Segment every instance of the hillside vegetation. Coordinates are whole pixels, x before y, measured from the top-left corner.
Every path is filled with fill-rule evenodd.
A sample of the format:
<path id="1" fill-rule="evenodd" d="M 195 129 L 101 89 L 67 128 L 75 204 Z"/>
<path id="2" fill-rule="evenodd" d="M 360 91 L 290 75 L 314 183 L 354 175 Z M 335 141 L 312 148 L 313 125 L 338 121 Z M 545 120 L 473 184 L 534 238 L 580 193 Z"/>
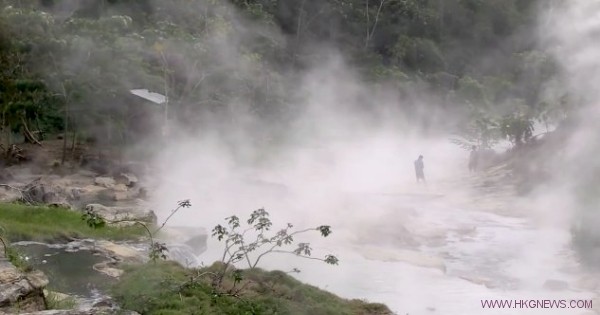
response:
<path id="1" fill-rule="evenodd" d="M 406 117 L 415 128 L 431 128 L 459 135 L 463 145 L 471 143 L 489 147 L 498 139 L 508 139 L 518 146 L 532 138 L 533 122 L 553 124 L 566 117 L 567 109 L 576 102 L 561 90 L 555 62 L 538 41 L 537 13 L 552 2 L 528 0 L 445 0 L 331 0 L 315 1 L 293 0 L 195 0 L 153 1 L 149 0 L 25 1 L 2 0 L 0 4 L 0 95 L 4 148 L 17 141 L 37 142 L 54 133 L 66 132 L 64 148 L 86 141 L 99 145 L 124 146 L 159 135 L 166 119 L 180 131 L 203 129 L 229 136 L 250 133 L 255 146 L 280 143 L 289 133 L 289 124 L 304 113 L 308 92 L 303 85 L 304 73 L 338 55 L 355 71 L 368 94 L 347 109 L 363 113 L 362 117 L 381 118 L 383 107 L 391 106 Z M 168 110 L 161 105 L 145 106 L 128 91 L 139 87 L 168 96 Z M 381 101 L 382 91 L 394 91 L 393 105 Z M 547 86 L 558 87 L 548 94 Z"/>

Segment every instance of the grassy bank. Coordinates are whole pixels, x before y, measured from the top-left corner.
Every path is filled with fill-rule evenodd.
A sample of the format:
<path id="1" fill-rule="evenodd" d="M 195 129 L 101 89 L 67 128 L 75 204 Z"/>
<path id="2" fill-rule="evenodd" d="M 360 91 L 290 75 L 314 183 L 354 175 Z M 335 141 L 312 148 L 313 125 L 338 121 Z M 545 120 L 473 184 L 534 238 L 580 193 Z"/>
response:
<path id="1" fill-rule="evenodd" d="M 119 227 L 106 227 L 99 229 L 93 229 L 87 226 L 86 222 L 81 219 L 82 213 L 61 208 L 38 206 L 30 206 L 8 203 L 0 204 L 0 225 L 2 229 L 2 236 L 10 242 L 19 241 L 32 241 L 49 242 L 62 241 L 71 238 L 89 238 L 115 240 L 121 240 L 137 238 L 144 235 L 144 231 L 142 227 L 137 226 L 121 228 Z"/>
<path id="2" fill-rule="evenodd" d="M 180 315 L 187 314 L 226 314 L 237 315 L 241 314 L 318 315 L 356 314 L 365 315 L 370 314 L 375 315 L 392 314 L 384 304 L 368 303 L 358 300 L 346 300 L 312 286 L 304 284 L 281 271 L 273 271 L 269 272 L 257 269 L 243 272 L 244 280 L 237 286 L 243 288 L 238 297 L 226 295 L 215 295 L 209 281 L 188 282 L 191 277 L 209 269 L 193 270 L 186 269 L 175 263 L 161 262 L 127 268 L 120 281 L 114 289 L 113 295 L 124 309 L 133 310 L 143 314 Z"/>

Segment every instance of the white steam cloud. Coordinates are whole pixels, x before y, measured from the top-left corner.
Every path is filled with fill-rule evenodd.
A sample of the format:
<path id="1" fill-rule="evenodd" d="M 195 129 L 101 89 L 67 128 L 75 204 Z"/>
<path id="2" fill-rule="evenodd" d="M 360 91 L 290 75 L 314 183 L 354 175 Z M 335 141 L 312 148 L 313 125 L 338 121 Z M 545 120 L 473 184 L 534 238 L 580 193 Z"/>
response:
<path id="1" fill-rule="evenodd" d="M 253 128 L 263 123 L 250 118 L 243 110 L 231 113 L 239 122 L 239 129 L 222 132 L 199 131 L 172 139 L 154 160 L 156 184 L 153 203 L 163 220 L 179 199 L 191 199 L 193 207 L 179 212 L 173 219 L 172 225 L 211 228 L 233 213 L 244 219 L 253 210 L 264 206 L 277 226 L 290 222 L 301 228 L 326 224 L 332 225 L 334 232 L 330 239 L 318 240 L 317 249 L 333 251 L 363 243 L 394 245 L 399 230 L 407 228 L 423 232 L 428 225 L 442 225 L 438 221 L 405 223 L 413 216 L 411 203 L 378 197 L 417 194 L 444 194 L 449 201 L 468 195 L 464 186 L 448 187 L 465 177 L 466 152 L 448 142 L 446 136 L 435 129 L 423 130 L 419 122 L 424 118 L 452 125 L 438 112 L 429 112 L 428 95 L 412 95 L 410 102 L 419 104 L 419 97 L 425 110 L 412 112 L 412 116 L 403 111 L 402 97 L 392 88 L 375 89 L 350 68 L 339 51 L 327 50 L 326 56 L 302 73 L 301 78 L 280 78 L 295 83 L 292 93 L 297 101 L 289 106 L 300 109 L 298 117 L 291 121 L 280 145 L 271 149 L 254 145 L 259 132 Z M 574 0 L 567 3 L 552 5 L 540 21 L 541 38 L 556 56 L 563 70 L 564 89 L 584 105 L 581 124 L 558 156 L 566 158 L 567 166 L 558 163 L 553 181 L 526 198 L 514 201 L 513 207 L 528 210 L 526 216 L 537 232 L 517 234 L 526 245 L 518 245 L 521 240 L 510 240 L 506 254 L 512 256 L 506 266 L 520 282 L 521 290 L 537 290 L 550 276 L 562 277 L 556 266 L 563 262 L 562 251 L 569 246 L 570 238 L 568 231 L 579 208 L 575 191 L 588 169 L 600 167 L 598 161 L 598 93 L 595 84 L 600 81 L 600 46 L 592 45 L 600 36 L 600 1 Z M 422 153 L 424 157 L 428 186 L 416 186 L 412 162 Z M 222 45 L 219 62 L 235 64 L 234 41 Z M 411 309 L 429 303 L 425 293 L 414 300 Z M 347 273 L 348 285 L 363 286 L 365 282 L 352 283 L 353 275 Z M 250 22 L 239 20 L 250 30 L 257 27 Z M 439 279 L 437 274 L 429 278 L 433 287 Z M 487 291 L 476 291 L 481 295 L 496 296 Z M 450 214 L 438 213 L 442 218 L 453 218 Z M 242 99 L 236 108 L 247 108 Z M 218 257 L 204 257 L 208 264 Z M 332 272 L 351 272 L 343 267 Z M 298 263 L 290 257 L 290 268 Z M 421 292 L 428 289 L 419 285 Z"/>

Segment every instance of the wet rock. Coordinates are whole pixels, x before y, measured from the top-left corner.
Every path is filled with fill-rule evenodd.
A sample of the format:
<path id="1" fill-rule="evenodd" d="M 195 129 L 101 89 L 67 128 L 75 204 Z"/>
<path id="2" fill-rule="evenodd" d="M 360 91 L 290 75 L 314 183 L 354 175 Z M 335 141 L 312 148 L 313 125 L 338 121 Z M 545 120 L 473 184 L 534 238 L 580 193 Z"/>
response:
<path id="1" fill-rule="evenodd" d="M 135 187 L 130 188 L 122 184 L 117 184 L 112 189 L 108 189 L 100 194 L 100 200 L 104 200 L 117 201 L 119 202 L 124 201 L 138 202 L 138 203 L 142 201 L 140 197 L 147 197 L 147 195 L 143 192 L 143 188 L 139 188 Z"/>
<path id="2" fill-rule="evenodd" d="M 26 274 L 26 277 L 30 285 L 34 288 L 43 288 L 47 285 L 48 285 L 49 281 L 45 274 L 42 271 L 36 270 L 33 271 Z"/>
<path id="3" fill-rule="evenodd" d="M 128 191 L 128 187 L 126 185 L 122 184 L 116 184 L 112 189 L 117 192 L 126 192 Z"/>
<path id="4" fill-rule="evenodd" d="M 116 185 L 116 181 L 113 178 L 109 177 L 96 177 L 94 180 L 94 184 L 105 188 L 112 188 Z"/>
<path id="5" fill-rule="evenodd" d="M 112 299 L 108 298 L 104 298 L 94 303 L 93 306 L 95 308 L 116 308 L 117 306 L 115 302 Z"/>
<path id="6" fill-rule="evenodd" d="M 46 300 L 51 299 L 58 302 L 66 300 L 72 298 L 72 296 L 67 294 L 54 291 L 45 290 L 44 288 L 43 292 L 46 299 Z"/>
<path id="7" fill-rule="evenodd" d="M 100 240 L 96 242 L 95 247 L 100 249 L 104 252 L 109 256 L 113 257 L 119 261 L 129 263 L 142 263 L 146 261 L 145 253 L 129 246 L 113 243 L 114 242 Z"/>
<path id="8" fill-rule="evenodd" d="M 90 210 L 93 211 L 104 218 L 107 222 L 124 221 L 130 220 L 133 221 L 139 221 L 149 223 L 156 224 L 157 220 L 155 213 L 151 210 L 141 206 L 131 205 L 133 206 L 114 206 L 110 207 L 99 204 L 88 204 L 85 208 L 86 211 Z M 128 226 L 135 224 L 135 222 L 121 222 L 117 225 Z"/>
<path id="9" fill-rule="evenodd" d="M 0 187 L 0 202 L 6 203 L 10 203 L 15 202 L 21 199 L 22 197 L 21 192 L 15 188 L 6 187 L 2 187 L 1 189 Z"/>
<path id="10" fill-rule="evenodd" d="M 112 193 L 112 200 L 117 201 L 124 201 L 130 199 L 130 194 L 126 193 L 128 192 L 118 191 L 116 191 Z"/>
<path id="11" fill-rule="evenodd" d="M 118 184 L 122 184 L 128 187 L 134 187 L 138 182 L 138 178 L 134 175 L 130 173 L 122 173 L 115 177 L 115 179 Z"/>
<path id="12" fill-rule="evenodd" d="M 96 202 L 104 200 L 108 200 L 108 196 L 111 191 L 107 188 L 99 186 L 93 185 L 88 185 L 78 189 L 77 194 L 78 200 L 91 201 L 96 201 Z"/>
<path id="13" fill-rule="evenodd" d="M 79 188 L 90 185 L 93 185 L 95 177 L 94 175 L 84 171 L 79 171 L 76 173 L 70 173 L 69 175 L 63 176 L 59 178 L 53 179 L 53 183 L 63 186 L 68 187 L 75 188 Z"/>
<path id="14" fill-rule="evenodd" d="M 39 311 L 45 309 L 45 301 L 43 291 L 44 286 L 48 285 L 48 280 L 44 274 L 40 271 L 31 272 L 27 274 L 20 271 L 7 260 L 4 258 L 0 258 L 0 312 L 13 313 L 16 311 L 25 312 Z"/>
<path id="15" fill-rule="evenodd" d="M 569 284 L 567 282 L 560 280 L 555 280 L 551 279 L 544 282 L 543 286 L 544 288 L 550 290 L 557 291 L 566 290 L 569 288 Z"/>
<path id="16" fill-rule="evenodd" d="M 98 263 L 94 265 L 93 264 L 93 269 L 110 277 L 117 278 L 119 278 L 124 272 L 125 271 L 113 267 L 116 266 L 116 262 L 107 261 L 105 262 Z"/>
<path id="17" fill-rule="evenodd" d="M 111 199 L 109 200 L 118 201 L 123 201 L 133 199 L 135 198 L 135 193 L 131 191 L 129 191 L 128 187 L 123 184 L 116 184 L 110 191 L 103 193 L 106 195 Z"/>

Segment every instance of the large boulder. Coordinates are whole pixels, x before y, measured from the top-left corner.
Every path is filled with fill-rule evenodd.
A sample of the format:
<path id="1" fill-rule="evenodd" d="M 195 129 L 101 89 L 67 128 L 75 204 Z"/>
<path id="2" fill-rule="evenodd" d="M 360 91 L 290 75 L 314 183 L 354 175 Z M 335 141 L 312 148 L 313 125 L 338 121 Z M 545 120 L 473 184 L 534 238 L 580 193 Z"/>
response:
<path id="1" fill-rule="evenodd" d="M 116 184 L 116 180 L 111 177 L 96 177 L 94 180 L 94 184 L 105 188 L 113 188 Z"/>
<path id="2" fill-rule="evenodd" d="M 108 200 L 107 197 L 110 194 L 111 190 L 104 187 L 99 186 L 95 185 L 88 185 L 83 187 L 76 189 L 77 193 L 77 198 L 85 201 L 89 201 Z"/>
<path id="3" fill-rule="evenodd" d="M 0 190 L 0 202 L 6 203 L 10 203 L 18 201 L 22 199 L 22 195 L 18 188 L 10 186 L 3 186 Z"/>
<path id="4" fill-rule="evenodd" d="M 117 184 L 122 184 L 128 187 L 133 187 L 138 183 L 138 179 L 134 174 L 128 173 L 122 173 L 114 177 Z"/>
<path id="5" fill-rule="evenodd" d="M 46 309 L 46 304 L 43 291 L 44 287 L 48 284 L 48 278 L 40 271 L 35 271 L 28 273 L 22 272 L 4 258 L 0 258 L 0 312 L 12 313 L 21 312 L 32 312 Z"/>
<path id="6" fill-rule="evenodd" d="M 123 275 L 124 271 L 124 270 L 116 268 L 118 263 L 110 261 L 106 261 L 104 262 L 98 263 L 94 265 L 93 264 L 93 269 L 98 272 L 102 273 L 110 277 L 117 278 L 121 277 Z"/>
<path id="7" fill-rule="evenodd" d="M 64 181 L 60 181 L 52 176 L 41 177 L 24 186 L 21 193 L 24 201 L 32 203 L 41 203 L 53 206 L 60 206 L 72 209 L 71 202 L 78 199 L 78 188 L 70 187 L 68 183 Z"/>
<path id="8" fill-rule="evenodd" d="M 117 225 L 124 226 L 136 224 L 134 221 L 139 221 L 147 223 L 156 224 L 157 222 L 157 218 L 154 211 L 139 205 L 123 206 L 105 206 L 101 204 L 88 204 L 85 208 L 86 211 L 92 211 L 99 215 L 107 221 L 107 223 L 111 224 L 111 222 L 118 222 Z M 120 221 L 131 221 L 129 222 L 119 222 Z"/>
<path id="9" fill-rule="evenodd" d="M 104 240 L 99 240 L 94 243 L 94 249 L 98 250 L 104 255 L 116 261 L 131 264 L 136 264 L 143 263 L 147 261 L 147 257 L 144 251 L 125 244 L 119 244 L 112 242 Z"/>

